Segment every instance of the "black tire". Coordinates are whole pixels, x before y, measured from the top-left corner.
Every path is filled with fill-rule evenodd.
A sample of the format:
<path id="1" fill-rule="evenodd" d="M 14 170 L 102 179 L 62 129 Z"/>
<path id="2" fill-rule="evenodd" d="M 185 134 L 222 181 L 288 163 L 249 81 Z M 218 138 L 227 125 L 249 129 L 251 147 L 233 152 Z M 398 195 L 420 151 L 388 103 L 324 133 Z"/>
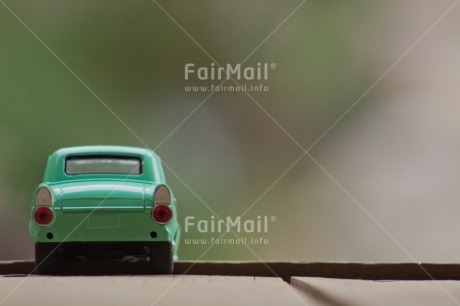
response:
<path id="1" fill-rule="evenodd" d="M 35 273 L 43 275 L 54 275 L 59 274 L 60 268 L 60 257 L 58 251 L 58 244 L 54 243 L 35 243 Z"/>
<path id="2" fill-rule="evenodd" d="M 152 274 L 171 274 L 173 271 L 173 248 L 171 243 L 166 242 L 164 243 L 158 244 L 150 247 L 150 266 Z"/>

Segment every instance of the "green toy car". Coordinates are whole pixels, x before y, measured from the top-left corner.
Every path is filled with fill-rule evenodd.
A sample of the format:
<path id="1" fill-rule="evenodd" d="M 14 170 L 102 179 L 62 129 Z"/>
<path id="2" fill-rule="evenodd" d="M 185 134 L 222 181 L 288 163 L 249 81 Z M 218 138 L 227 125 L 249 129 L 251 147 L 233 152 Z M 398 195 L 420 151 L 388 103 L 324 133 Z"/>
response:
<path id="1" fill-rule="evenodd" d="M 67 259 L 91 260 L 97 258 L 144 259 L 150 263 L 151 272 L 157 274 L 172 274 L 174 259 L 177 259 L 178 243 L 180 239 L 180 229 L 176 212 L 176 200 L 167 186 L 160 158 L 151 150 L 140 148 L 116 146 L 85 146 L 64 148 L 56 151 L 49 157 L 43 182 L 36 190 L 32 203 L 29 230 L 35 246 L 36 272 L 40 274 L 59 274 L 61 266 Z"/>

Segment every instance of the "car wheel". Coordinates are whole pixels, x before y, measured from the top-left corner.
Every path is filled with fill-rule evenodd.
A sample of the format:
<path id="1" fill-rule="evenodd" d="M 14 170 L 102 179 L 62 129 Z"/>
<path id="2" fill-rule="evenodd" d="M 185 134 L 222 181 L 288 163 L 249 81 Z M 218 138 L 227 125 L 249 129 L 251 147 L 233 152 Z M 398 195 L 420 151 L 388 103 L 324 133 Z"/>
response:
<path id="1" fill-rule="evenodd" d="M 150 262 L 151 272 L 154 274 L 171 274 L 173 271 L 173 249 L 171 243 L 162 243 L 154 246 L 150 246 Z"/>
<path id="2" fill-rule="evenodd" d="M 35 273 L 45 275 L 50 275 L 57 274 L 60 270 L 60 259 L 57 247 L 59 245 L 55 243 L 36 243 L 35 246 Z"/>

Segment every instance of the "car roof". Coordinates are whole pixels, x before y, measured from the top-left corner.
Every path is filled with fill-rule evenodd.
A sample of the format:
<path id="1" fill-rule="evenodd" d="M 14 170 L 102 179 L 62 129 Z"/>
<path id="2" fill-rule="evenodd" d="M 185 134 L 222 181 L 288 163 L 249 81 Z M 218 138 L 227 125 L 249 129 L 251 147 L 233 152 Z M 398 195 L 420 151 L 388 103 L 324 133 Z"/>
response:
<path id="1" fill-rule="evenodd" d="M 80 146 L 68 147 L 62 148 L 54 152 L 52 155 L 56 155 L 60 156 L 65 155 L 92 155 L 108 154 L 121 155 L 125 154 L 129 155 L 152 156 L 158 157 L 152 150 L 145 148 L 126 146 L 102 145 L 97 146 Z"/>
<path id="2" fill-rule="evenodd" d="M 145 148 L 126 146 L 118 146 L 104 145 L 102 146 L 79 146 L 62 148 L 52 153 L 49 157 L 45 171 L 44 180 L 46 182 L 70 181 L 78 179 L 84 179 L 86 175 L 79 175 L 78 178 L 65 174 L 65 164 L 68 157 L 78 156 L 99 155 L 112 155 L 137 157 L 143 160 L 143 172 L 141 175 L 131 178 L 137 180 L 150 180 L 153 178 L 157 181 L 165 181 L 163 170 L 161 166 L 161 158 L 150 149 Z M 87 175 L 88 178 L 101 179 L 113 177 L 113 174 L 105 174 L 93 175 Z"/>

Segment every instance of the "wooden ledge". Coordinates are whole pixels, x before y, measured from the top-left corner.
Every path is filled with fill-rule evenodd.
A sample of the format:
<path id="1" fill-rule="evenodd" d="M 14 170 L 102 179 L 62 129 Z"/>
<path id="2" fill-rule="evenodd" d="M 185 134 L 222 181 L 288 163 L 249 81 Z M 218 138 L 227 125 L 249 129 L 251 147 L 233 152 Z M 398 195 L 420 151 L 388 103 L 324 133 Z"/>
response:
<path id="1" fill-rule="evenodd" d="M 437 280 L 460 280 L 460 264 L 414 263 L 364 263 L 300 262 L 264 262 L 236 261 L 223 262 L 219 261 L 180 261 L 175 263 L 174 274 L 238 276 L 256 276 L 273 277 L 278 276 L 287 281 L 293 276 L 351 279 L 380 280 L 429 280 L 433 278 Z M 148 274 L 148 265 L 144 263 L 122 263 L 105 261 L 85 264 L 78 264 L 70 263 L 63 272 L 64 275 L 115 275 Z M 33 261 L 0 261 L 0 275 L 29 274 L 35 266 Z"/>

